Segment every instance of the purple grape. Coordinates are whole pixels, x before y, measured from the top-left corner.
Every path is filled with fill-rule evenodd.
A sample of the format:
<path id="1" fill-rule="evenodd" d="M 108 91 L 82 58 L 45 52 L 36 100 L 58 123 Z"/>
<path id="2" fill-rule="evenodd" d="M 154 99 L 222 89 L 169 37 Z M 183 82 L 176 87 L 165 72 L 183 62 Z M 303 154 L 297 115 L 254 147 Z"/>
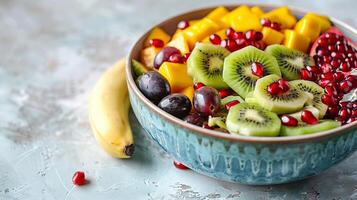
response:
<path id="1" fill-rule="evenodd" d="M 190 123 L 201 127 L 207 120 L 205 117 L 201 116 L 197 113 L 192 113 L 188 115 L 184 118 L 184 121 Z"/>
<path id="2" fill-rule="evenodd" d="M 176 93 L 177 94 L 173 94 L 169 95 L 162 99 L 158 105 L 161 109 L 174 116 L 180 118 L 182 118 L 188 115 L 190 112 L 192 108 L 192 105 L 190 99 L 186 96 L 182 94 Z"/>
<path id="3" fill-rule="evenodd" d="M 169 57 L 174 54 L 179 54 L 181 55 L 180 51 L 177 48 L 173 47 L 163 47 L 165 48 L 161 49 L 159 53 L 155 56 L 154 63 L 154 67 L 157 69 L 159 69 L 162 63 L 169 60 Z"/>
<path id="4" fill-rule="evenodd" d="M 170 94 L 171 91 L 170 86 L 166 78 L 162 76 L 162 75 L 155 71 L 150 71 L 138 77 L 137 82 L 138 87 L 140 90 L 144 95 L 146 97 L 152 102 L 155 104 L 157 104 L 165 97 Z"/>
<path id="5" fill-rule="evenodd" d="M 195 109 L 200 115 L 204 116 L 208 116 L 212 115 L 220 109 L 220 100 L 221 100 L 217 90 L 211 87 L 205 86 L 202 87 L 195 91 L 193 99 L 193 104 Z"/>

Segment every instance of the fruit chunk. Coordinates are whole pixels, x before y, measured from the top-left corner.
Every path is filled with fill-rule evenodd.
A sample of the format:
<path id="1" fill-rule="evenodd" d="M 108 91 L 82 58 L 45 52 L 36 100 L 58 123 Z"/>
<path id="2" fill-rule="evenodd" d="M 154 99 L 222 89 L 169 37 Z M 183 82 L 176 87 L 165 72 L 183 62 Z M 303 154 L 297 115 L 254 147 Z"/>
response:
<path id="1" fill-rule="evenodd" d="M 328 18 L 329 17 L 319 15 L 311 12 L 309 12 L 303 17 L 306 18 L 310 18 L 315 20 L 319 23 L 321 28 L 321 32 L 325 32 L 326 31 L 331 27 L 331 23 Z"/>
<path id="2" fill-rule="evenodd" d="M 248 93 L 254 90 L 255 84 L 259 77 L 253 74 L 250 66 L 254 63 L 259 63 L 263 66 L 264 70 L 264 75 L 274 74 L 281 75 L 278 65 L 275 59 L 270 55 L 252 46 L 249 46 L 234 52 L 229 55 L 224 61 L 223 76 L 223 80 L 236 92 L 242 97 L 245 98 Z"/>
<path id="3" fill-rule="evenodd" d="M 245 32 L 251 30 L 260 31 L 262 27 L 260 23 L 260 21 L 259 17 L 254 14 L 250 13 L 245 13 L 247 14 L 238 15 L 231 23 L 232 28 L 236 31 L 241 32 Z"/>
<path id="4" fill-rule="evenodd" d="M 257 105 L 245 103 L 241 103 L 229 109 L 228 115 L 226 121 L 226 125 L 229 132 L 235 134 L 239 134 L 249 136 L 278 136 L 280 131 L 281 123 L 280 119 L 276 114 L 265 109 Z"/>
<path id="5" fill-rule="evenodd" d="M 341 126 L 341 123 L 333 120 L 322 120 L 315 124 L 316 125 L 311 125 L 304 123 L 300 122 L 296 127 L 282 126 L 281 127 L 281 135 L 284 136 L 295 136 L 308 134 L 325 131 L 328 130 Z"/>
<path id="6" fill-rule="evenodd" d="M 224 23 L 222 23 L 221 18 L 230 12 L 224 7 L 223 6 L 219 6 L 209 13 L 206 17 L 207 18 L 212 20 L 221 26 L 224 27 L 228 27 L 224 25 L 226 24 Z"/>
<path id="7" fill-rule="evenodd" d="M 300 69 L 304 68 L 306 66 L 312 66 L 315 64 L 312 58 L 308 55 L 299 51 L 285 47 L 286 46 L 275 44 L 277 45 L 271 45 L 267 47 L 265 51 L 276 58 L 277 62 L 283 77 L 284 78 L 288 80 L 295 80 L 300 78 Z"/>
<path id="8" fill-rule="evenodd" d="M 268 87 L 273 83 L 277 83 L 281 78 L 274 74 L 263 77 L 258 80 L 255 87 L 254 91 L 254 95 L 259 105 L 270 111 L 280 114 L 296 112 L 302 108 L 307 100 L 307 96 L 301 91 L 297 88 L 292 85 L 288 84 L 289 90 L 282 93 L 280 92 L 276 95 L 268 91 Z"/>
<path id="9" fill-rule="evenodd" d="M 227 129 L 226 125 L 224 121 L 225 121 L 225 118 L 223 117 L 215 117 L 209 116 L 208 121 L 208 126 L 213 127 L 217 126 L 224 129 Z"/>
<path id="10" fill-rule="evenodd" d="M 312 106 L 307 106 L 302 109 L 303 110 L 307 110 L 311 112 L 314 116 L 315 118 L 319 118 L 320 114 L 319 110 L 316 108 Z M 298 120 L 298 121 L 303 122 L 302 117 L 302 112 L 304 111 L 300 111 L 293 113 L 287 115 L 293 117 Z"/>
<path id="11" fill-rule="evenodd" d="M 323 118 L 327 110 L 327 105 L 324 104 L 321 99 L 324 93 L 324 89 L 322 88 L 317 84 L 315 82 L 303 80 L 294 80 L 296 81 L 291 81 L 290 84 L 304 92 L 311 94 L 312 98 L 311 98 L 306 102 L 308 106 L 309 105 L 312 106 L 317 109 L 319 114 L 317 117 L 319 118 Z"/>
<path id="12" fill-rule="evenodd" d="M 290 30 L 286 30 L 284 31 L 285 37 L 283 44 L 287 47 L 289 48 L 298 50 L 303 52 L 307 52 L 308 49 L 310 44 L 311 39 L 307 37 L 296 32 L 297 31 Z"/>
<path id="13" fill-rule="evenodd" d="M 220 46 L 202 43 L 198 43 L 192 52 L 187 62 L 188 68 L 188 72 L 193 78 L 195 82 L 201 82 L 206 85 L 214 87 L 218 89 L 223 88 L 227 88 L 227 84 L 223 81 L 222 74 L 224 59 L 230 52 L 224 48 Z"/>
<path id="14" fill-rule="evenodd" d="M 262 31 L 263 35 L 263 41 L 266 45 L 279 44 L 283 41 L 284 37 L 284 34 L 271 28 L 267 27 L 263 27 Z"/>
<path id="15" fill-rule="evenodd" d="M 224 106 L 228 103 L 233 101 L 237 100 L 241 103 L 245 102 L 244 101 L 240 96 L 237 96 L 231 95 L 226 97 L 222 99 L 221 100 L 221 105 Z"/>
<path id="16" fill-rule="evenodd" d="M 232 26 L 231 25 L 232 23 L 238 16 L 247 14 L 251 14 L 249 7 L 245 5 L 241 5 L 222 17 L 221 21 L 226 25 L 226 27 Z"/>
<path id="17" fill-rule="evenodd" d="M 257 6 L 255 6 L 251 8 L 250 11 L 259 17 L 260 17 L 265 14 L 263 10 L 259 7 Z"/>
<path id="18" fill-rule="evenodd" d="M 156 48 L 152 46 L 150 47 L 148 47 L 142 50 L 141 53 L 140 59 L 143 64 L 147 67 L 149 68 L 153 68 L 154 66 L 154 62 L 155 56 L 159 53 L 161 49 L 160 48 Z"/>
<path id="19" fill-rule="evenodd" d="M 283 6 L 285 7 L 280 7 L 273 10 L 261 16 L 261 18 L 265 18 L 268 19 L 273 22 L 277 22 L 282 25 L 281 26 L 282 29 L 293 28 L 297 21 L 294 15 L 293 16 L 287 6 Z"/>
<path id="20" fill-rule="evenodd" d="M 319 35 L 321 31 L 321 27 L 319 23 L 316 19 L 312 18 L 304 17 L 298 21 L 294 29 L 297 32 L 311 39 L 310 40 L 310 41 L 314 41 Z"/>
<path id="21" fill-rule="evenodd" d="M 144 46 L 147 47 L 151 46 L 150 45 L 150 40 L 155 39 L 159 39 L 163 41 L 165 45 L 168 41 L 169 41 L 171 37 L 162 29 L 158 27 L 157 27 L 153 29 L 148 36 L 144 42 Z"/>
<path id="22" fill-rule="evenodd" d="M 179 93 L 181 93 L 185 95 L 189 98 L 192 103 L 193 101 L 194 89 L 192 85 L 184 89 Z"/>
<path id="23" fill-rule="evenodd" d="M 193 85 L 192 79 L 191 78 L 187 73 L 187 69 L 186 64 L 164 62 L 161 66 L 159 70 L 159 73 L 165 77 L 168 81 L 171 87 L 172 92 L 179 92 L 184 89 L 188 87 Z"/>
<path id="24" fill-rule="evenodd" d="M 176 38 L 173 38 L 169 43 L 168 42 L 166 46 L 174 47 L 178 49 L 182 54 L 189 53 L 190 51 L 189 47 L 185 38 L 182 32 L 180 32 L 174 37 Z"/>
<path id="25" fill-rule="evenodd" d="M 159 73 L 155 71 L 150 71 L 142 75 L 137 79 L 137 83 L 138 87 L 145 97 L 147 97 L 149 100 L 155 104 L 160 103 L 161 99 L 170 94 L 171 90 L 170 86 L 166 78 L 164 77 Z"/>
<path id="26" fill-rule="evenodd" d="M 140 75 L 145 74 L 148 70 L 145 66 L 136 60 L 134 59 L 132 59 L 132 68 L 134 75 L 135 78 L 139 77 Z"/>
<path id="27" fill-rule="evenodd" d="M 215 114 L 220 108 L 220 97 L 218 94 L 217 90 L 211 87 L 205 86 L 202 87 L 195 91 L 193 100 L 193 104 L 196 112 L 203 116 L 209 116 Z"/>
<path id="28" fill-rule="evenodd" d="M 184 118 L 184 120 L 185 122 L 196 125 L 196 126 L 200 126 L 200 127 L 206 122 L 206 118 L 202 116 L 197 113 L 192 113 L 188 115 Z"/>
<path id="29" fill-rule="evenodd" d="M 169 47 L 162 48 L 156 55 L 154 59 L 154 64 L 153 64 L 156 69 L 159 69 L 163 62 L 168 61 L 170 60 L 170 56 L 174 55 L 176 54 L 181 56 L 181 53 L 177 48 L 168 46 Z"/>
<path id="30" fill-rule="evenodd" d="M 177 94 L 172 94 L 167 96 L 162 99 L 158 105 L 158 107 L 159 107 L 166 112 L 178 118 L 182 118 L 186 116 L 190 113 L 192 106 L 191 102 L 188 97 L 182 94 L 176 93 Z"/>
<path id="31" fill-rule="evenodd" d="M 219 36 L 221 40 L 223 40 L 227 38 L 226 33 L 226 29 L 222 29 L 214 33 L 215 34 Z M 210 40 L 210 36 L 208 36 L 202 40 L 202 42 L 207 43 L 211 43 Z"/>

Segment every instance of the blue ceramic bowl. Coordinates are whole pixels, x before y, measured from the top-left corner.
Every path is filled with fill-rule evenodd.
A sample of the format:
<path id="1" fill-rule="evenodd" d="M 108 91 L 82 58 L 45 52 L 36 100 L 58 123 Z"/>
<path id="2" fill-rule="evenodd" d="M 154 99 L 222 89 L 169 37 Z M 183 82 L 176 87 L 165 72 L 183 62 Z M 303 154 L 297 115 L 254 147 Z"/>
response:
<path id="1" fill-rule="evenodd" d="M 226 134 L 192 125 L 170 115 L 160 109 L 146 98 L 138 89 L 132 76 L 131 65 L 131 58 L 138 59 L 140 51 L 143 47 L 143 42 L 149 31 L 134 44 L 128 58 L 126 72 L 132 109 L 142 126 L 160 146 L 176 160 L 183 163 L 196 172 L 221 180 L 246 184 L 260 185 L 286 183 L 306 178 L 318 174 L 351 155 L 357 148 L 357 121 L 339 128 L 310 135 L 287 137 L 250 137 Z M 176 24 L 180 21 L 201 18 L 215 7 L 211 7 L 188 12 L 169 19 L 157 25 L 172 34 L 176 28 Z M 356 41 L 357 34 L 356 30 L 337 20 L 332 18 L 333 23 L 347 35 Z M 305 12 L 295 9 L 291 9 L 296 16 L 303 16 Z M 260 5 L 265 10 L 271 10 L 276 6 Z M 232 9 L 238 5 L 225 6 Z"/>

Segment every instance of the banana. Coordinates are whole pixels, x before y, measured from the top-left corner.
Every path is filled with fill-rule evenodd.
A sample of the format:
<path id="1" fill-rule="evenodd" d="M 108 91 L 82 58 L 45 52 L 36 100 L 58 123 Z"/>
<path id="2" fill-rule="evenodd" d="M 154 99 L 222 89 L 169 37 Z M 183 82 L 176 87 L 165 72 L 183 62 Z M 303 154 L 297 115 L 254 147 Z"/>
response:
<path id="1" fill-rule="evenodd" d="M 96 84 L 90 96 L 89 109 L 89 118 L 93 133 L 97 141 L 107 153 L 114 157 L 121 158 L 130 158 L 134 150 L 134 141 L 129 121 L 128 115 L 130 104 L 129 100 L 125 74 L 125 60 L 121 60 L 103 74 Z"/>

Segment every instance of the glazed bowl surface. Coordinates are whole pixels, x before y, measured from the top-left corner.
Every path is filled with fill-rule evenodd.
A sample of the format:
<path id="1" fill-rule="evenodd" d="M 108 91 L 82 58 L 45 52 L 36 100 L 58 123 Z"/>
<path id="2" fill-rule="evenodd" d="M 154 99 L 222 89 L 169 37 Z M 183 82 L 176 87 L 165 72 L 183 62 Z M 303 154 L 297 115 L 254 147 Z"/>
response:
<path id="1" fill-rule="evenodd" d="M 149 30 L 134 44 L 128 56 L 126 71 L 129 94 L 132 108 L 138 120 L 147 133 L 174 159 L 184 164 L 196 172 L 221 180 L 246 184 L 257 185 L 277 184 L 290 182 L 303 179 L 320 173 L 343 160 L 354 152 L 357 148 L 357 121 L 339 128 L 309 135 L 286 137 L 251 137 L 227 134 L 202 128 L 185 122 L 168 114 L 149 101 L 138 89 L 132 76 L 131 59 L 138 59 L 145 39 L 151 30 Z M 160 27 L 172 35 L 175 30 L 177 23 L 182 20 L 200 19 L 216 7 L 209 7 L 187 12 L 168 19 L 153 27 Z M 357 30 L 338 20 L 331 17 L 331 21 L 348 37 L 357 42 Z M 290 8 L 296 17 L 302 17 L 306 12 L 299 9 Z M 271 5 L 256 5 L 267 11 L 278 7 Z M 223 5 L 231 10 L 240 5 Z"/>

